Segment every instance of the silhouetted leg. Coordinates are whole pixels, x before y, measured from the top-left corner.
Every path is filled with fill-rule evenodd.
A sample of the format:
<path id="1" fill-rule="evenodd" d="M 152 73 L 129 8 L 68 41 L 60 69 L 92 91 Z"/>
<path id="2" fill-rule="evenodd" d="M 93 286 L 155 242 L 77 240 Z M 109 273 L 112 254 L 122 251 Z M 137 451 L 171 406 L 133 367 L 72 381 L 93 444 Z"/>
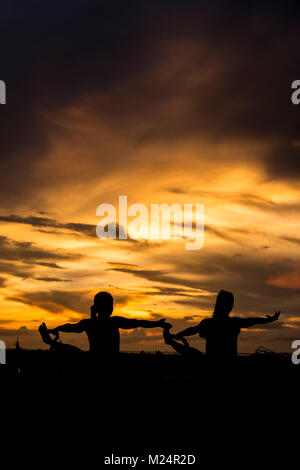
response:
<path id="1" fill-rule="evenodd" d="M 42 339 L 44 343 L 49 345 L 51 350 L 57 352 L 82 352 L 80 349 L 75 346 L 67 344 L 64 344 L 59 341 L 58 340 L 58 336 L 54 339 L 52 339 L 48 331 L 47 327 L 45 323 L 42 323 L 39 328 L 39 331 L 41 335 Z"/>
<path id="2" fill-rule="evenodd" d="M 164 329 L 163 334 L 164 339 L 166 344 L 171 346 L 177 352 L 181 355 L 186 357 L 189 346 L 188 344 L 185 340 L 185 344 L 180 343 L 174 340 L 174 336 L 170 334 L 168 329 Z"/>

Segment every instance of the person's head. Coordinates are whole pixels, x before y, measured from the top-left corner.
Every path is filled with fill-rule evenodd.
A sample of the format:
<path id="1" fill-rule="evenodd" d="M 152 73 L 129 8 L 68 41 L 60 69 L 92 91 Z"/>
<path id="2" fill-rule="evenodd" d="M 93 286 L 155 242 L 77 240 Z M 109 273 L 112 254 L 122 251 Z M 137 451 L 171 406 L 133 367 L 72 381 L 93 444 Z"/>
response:
<path id="1" fill-rule="evenodd" d="M 218 294 L 213 315 L 213 318 L 220 319 L 227 319 L 233 307 L 234 303 L 234 297 L 232 293 L 224 290 L 221 290 Z"/>
<path id="2" fill-rule="evenodd" d="M 108 317 L 112 314 L 113 310 L 113 299 L 112 295 L 107 292 L 103 291 L 102 291 L 98 293 L 97 293 L 94 298 L 94 303 L 93 307 L 94 313 L 96 313 L 101 316 L 106 316 Z"/>

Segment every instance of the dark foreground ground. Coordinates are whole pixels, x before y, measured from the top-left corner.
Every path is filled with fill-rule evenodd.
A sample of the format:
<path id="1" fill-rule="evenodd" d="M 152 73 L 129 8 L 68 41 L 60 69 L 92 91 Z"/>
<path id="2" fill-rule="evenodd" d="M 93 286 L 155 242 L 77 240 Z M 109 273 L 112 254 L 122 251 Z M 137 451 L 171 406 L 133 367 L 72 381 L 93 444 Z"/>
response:
<path id="1" fill-rule="evenodd" d="M 49 351 L 12 350 L 7 352 L 7 365 L 0 367 L 2 413 L 7 409 L 10 415 L 8 435 L 14 444 L 17 435 L 19 446 L 25 444 L 30 465 L 35 458 L 35 448 L 41 448 L 44 456 L 38 463 L 39 468 L 43 468 L 49 459 L 52 467 L 57 460 L 67 462 L 70 469 L 79 459 L 83 468 L 103 468 L 103 458 L 108 455 L 142 455 L 150 453 L 196 453 L 198 464 L 196 468 L 205 467 L 204 461 L 208 459 L 210 466 L 220 466 L 218 462 L 221 458 L 222 466 L 238 467 L 246 463 L 254 468 L 276 461 L 279 453 L 284 453 L 287 465 L 294 448 L 293 438 L 298 436 L 292 431 L 291 424 L 299 423 L 295 413 L 299 408 L 300 384 L 300 366 L 293 365 L 289 354 L 276 354 L 262 350 L 252 355 L 239 357 L 235 364 L 230 367 L 221 364 L 213 366 L 203 361 L 188 361 L 175 354 L 122 353 L 118 362 L 104 365 L 93 363 L 88 353 L 59 355 Z M 23 454 L 14 453 L 14 458 L 23 461 Z M 288 452 L 284 446 L 284 438 L 288 443 Z"/>
<path id="2" fill-rule="evenodd" d="M 101 383 L 105 379 L 107 387 L 120 381 L 128 387 L 140 384 L 149 387 L 175 388 L 185 386 L 207 388 L 215 382 L 232 379 L 234 387 L 238 384 L 246 386 L 300 386 L 300 367 L 293 364 L 291 360 L 291 355 L 287 353 L 275 353 L 266 349 L 260 348 L 253 354 L 239 356 L 233 364 L 226 364 L 221 361 L 212 365 L 202 358 L 183 358 L 177 354 L 157 353 L 121 353 L 119 359 L 113 362 L 99 361 L 95 362 L 88 352 L 54 352 L 46 350 L 36 350 L 16 349 L 7 351 L 6 360 L 7 364 L 0 366 L 0 379 L 5 383 L 44 383 L 48 382 L 65 384 L 83 380 Z"/>
<path id="3" fill-rule="evenodd" d="M 204 386 L 206 379 L 214 380 L 223 379 L 228 375 L 236 382 L 247 385 L 265 385 L 270 384 L 279 386 L 284 383 L 291 386 L 300 385 L 300 368 L 292 363 L 290 353 L 275 353 L 266 349 L 260 348 L 253 354 L 239 356 L 233 364 L 223 364 L 222 361 L 212 365 L 202 358 L 183 358 L 177 354 L 157 353 L 121 353 L 119 359 L 113 362 L 99 361 L 95 362 L 88 352 L 56 352 L 45 350 L 36 350 L 16 349 L 7 351 L 6 360 L 6 365 L 0 366 L 0 379 L 5 382 L 14 382 L 18 383 L 27 382 L 43 383 L 49 381 L 65 383 L 83 379 L 101 381 L 104 377 L 112 383 L 119 380 L 126 381 L 126 385 L 135 384 L 147 384 L 147 386 L 180 386 L 199 385 Z"/>

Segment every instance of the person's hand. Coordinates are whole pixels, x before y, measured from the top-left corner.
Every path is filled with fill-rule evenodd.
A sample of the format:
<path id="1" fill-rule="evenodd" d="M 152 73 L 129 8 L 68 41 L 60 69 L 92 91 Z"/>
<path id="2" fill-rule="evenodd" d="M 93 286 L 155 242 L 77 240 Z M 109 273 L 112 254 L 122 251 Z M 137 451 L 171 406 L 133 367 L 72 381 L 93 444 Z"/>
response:
<path id="1" fill-rule="evenodd" d="M 158 321 L 159 326 L 164 329 L 168 329 L 172 328 L 172 325 L 170 323 L 166 322 L 166 320 L 164 319 L 162 319 Z"/>
<path id="2" fill-rule="evenodd" d="M 267 315 L 267 319 L 268 318 L 270 322 L 278 320 L 279 317 L 281 312 L 279 311 L 278 311 L 273 315 Z"/>

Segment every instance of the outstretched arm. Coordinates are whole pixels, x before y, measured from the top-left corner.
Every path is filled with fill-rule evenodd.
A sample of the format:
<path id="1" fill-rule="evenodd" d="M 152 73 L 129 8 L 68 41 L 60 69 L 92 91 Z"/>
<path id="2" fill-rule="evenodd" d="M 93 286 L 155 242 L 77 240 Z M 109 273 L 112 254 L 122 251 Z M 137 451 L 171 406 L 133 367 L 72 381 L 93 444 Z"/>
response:
<path id="1" fill-rule="evenodd" d="M 185 336 L 191 336 L 199 333 L 200 329 L 200 325 L 198 325 L 194 327 L 190 327 L 184 330 L 183 330 L 175 335 L 174 338 L 178 340 Z"/>
<path id="2" fill-rule="evenodd" d="M 168 326 L 172 326 L 164 319 L 162 319 L 157 321 L 143 320 L 138 320 L 139 324 L 140 327 L 145 328 L 150 328 L 159 327 L 164 329 L 165 328 Z"/>
<path id="3" fill-rule="evenodd" d="M 57 334 L 58 332 L 62 332 L 79 333 L 84 332 L 86 328 L 86 324 L 85 320 L 81 320 L 80 322 L 73 324 L 69 323 L 62 325 L 59 326 L 53 329 L 47 331 L 52 334 Z"/>
<path id="4" fill-rule="evenodd" d="M 278 311 L 273 315 L 268 315 L 265 317 L 260 317 L 248 318 L 242 319 L 244 318 L 239 318 L 240 326 L 240 328 L 246 328 L 259 324 L 264 324 L 273 322 L 277 320 L 279 320 L 278 319 L 280 315 L 280 311 Z"/>
<path id="5" fill-rule="evenodd" d="M 145 328 L 150 328 L 159 327 L 164 328 L 170 324 L 166 323 L 165 319 L 162 319 L 158 321 L 142 320 L 132 319 L 120 317 L 115 317 L 118 327 L 122 329 L 131 329 L 140 327 Z"/>

